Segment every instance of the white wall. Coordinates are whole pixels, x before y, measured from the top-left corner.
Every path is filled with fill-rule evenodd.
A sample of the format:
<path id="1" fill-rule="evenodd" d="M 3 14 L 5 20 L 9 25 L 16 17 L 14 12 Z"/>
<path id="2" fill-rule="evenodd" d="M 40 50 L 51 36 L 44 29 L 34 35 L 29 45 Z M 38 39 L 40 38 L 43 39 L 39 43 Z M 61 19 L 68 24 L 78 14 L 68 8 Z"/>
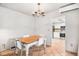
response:
<path id="1" fill-rule="evenodd" d="M 78 50 L 78 46 L 79 36 L 79 4 L 74 4 L 69 6 L 68 6 L 61 8 L 60 7 L 60 12 L 63 12 L 62 15 L 65 15 L 66 21 L 66 39 L 65 44 L 66 50 L 72 52 L 76 52 L 77 54 Z"/>
<path id="2" fill-rule="evenodd" d="M 64 13 L 64 14 L 66 17 L 66 42 L 65 40 L 66 49 L 67 51 L 76 52 L 77 52 L 78 48 L 78 44 L 79 36 L 79 9 L 75 10 L 74 10 L 67 12 Z"/>
<path id="3" fill-rule="evenodd" d="M 4 44 L 6 44 L 9 38 L 16 37 L 21 37 L 22 35 L 29 34 L 34 34 L 34 18 L 31 16 L 25 15 L 21 13 L 17 12 L 7 8 L 1 7 L 0 8 L 0 43 Z M 0 45 L 1 45 L 2 44 L 0 44 Z"/>
<path id="4" fill-rule="evenodd" d="M 55 19 L 55 18 L 60 17 L 61 17 L 61 15 L 58 11 L 57 9 L 56 11 L 54 11 L 48 14 L 45 15 L 47 16 L 40 17 L 36 20 L 36 24 L 37 34 L 43 35 L 43 36 L 47 37 L 47 44 L 50 45 L 52 41 L 51 42 L 52 38 L 52 34 L 53 36 L 52 32 L 52 28 L 53 24 L 52 24 Z"/>

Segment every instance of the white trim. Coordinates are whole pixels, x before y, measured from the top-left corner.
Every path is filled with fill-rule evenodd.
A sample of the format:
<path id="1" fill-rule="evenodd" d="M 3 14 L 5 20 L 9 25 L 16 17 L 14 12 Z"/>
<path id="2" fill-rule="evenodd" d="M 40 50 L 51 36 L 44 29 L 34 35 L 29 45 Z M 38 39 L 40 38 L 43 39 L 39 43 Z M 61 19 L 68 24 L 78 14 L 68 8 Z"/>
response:
<path id="1" fill-rule="evenodd" d="M 79 8 L 79 4 L 71 4 L 73 5 L 69 5 L 61 8 L 59 10 L 60 13 L 65 12 L 72 10 L 77 9 Z"/>

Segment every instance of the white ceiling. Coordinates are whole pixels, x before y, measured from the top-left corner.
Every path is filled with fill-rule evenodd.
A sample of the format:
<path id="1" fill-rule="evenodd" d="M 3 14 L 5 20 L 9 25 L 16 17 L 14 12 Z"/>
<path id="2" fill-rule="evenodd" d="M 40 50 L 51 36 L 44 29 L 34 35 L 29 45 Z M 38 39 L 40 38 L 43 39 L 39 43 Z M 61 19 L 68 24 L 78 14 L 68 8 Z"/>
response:
<path id="1" fill-rule="evenodd" d="M 37 4 L 35 3 L 1 3 L 2 6 L 7 7 L 14 10 L 21 12 L 25 14 L 32 15 L 33 12 L 35 7 L 36 7 Z M 64 5 L 69 4 L 67 3 L 41 3 L 41 5 L 45 10 L 46 14 L 47 13 L 51 12 L 59 8 Z"/>

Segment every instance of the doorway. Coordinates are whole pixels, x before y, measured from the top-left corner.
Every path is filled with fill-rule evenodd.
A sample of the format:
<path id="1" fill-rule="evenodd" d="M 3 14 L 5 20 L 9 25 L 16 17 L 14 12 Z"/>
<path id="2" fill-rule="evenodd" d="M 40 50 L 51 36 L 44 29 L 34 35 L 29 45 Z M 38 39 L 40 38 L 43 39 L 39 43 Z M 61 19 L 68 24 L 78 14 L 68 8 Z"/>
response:
<path id="1" fill-rule="evenodd" d="M 52 43 L 52 50 L 55 52 L 52 54 L 57 55 L 64 55 L 65 57 L 65 33 L 66 35 L 65 30 L 66 26 L 65 25 L 65 18 L 61 17 L 59 18 L 58 18 L 53 21 L 52 32 L 52 38 L 53 36 Z"/>
<path id="2" fill-rule="evenodd" d="M 53 39 L 65 39 L 65 33 L 66 35 L 65 29 L 66 25 L 65 24 L 65 19 L 61 18 L 57 19 L 53 22 L 53 24 L 52 29 Z"/>

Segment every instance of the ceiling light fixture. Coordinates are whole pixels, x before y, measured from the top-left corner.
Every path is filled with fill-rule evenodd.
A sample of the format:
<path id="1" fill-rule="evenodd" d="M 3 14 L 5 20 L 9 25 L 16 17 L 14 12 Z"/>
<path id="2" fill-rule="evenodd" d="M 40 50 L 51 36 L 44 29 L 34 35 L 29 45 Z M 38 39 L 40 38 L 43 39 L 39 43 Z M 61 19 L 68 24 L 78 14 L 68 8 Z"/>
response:
<path id="1" fill-rule="evenodd" d="M 34 11 L 32 15 L 35 16 L 45 16 L 44 7 L 42 10 L 41 8 L 41 4 L 39 3 L 37 3 L 37 10 Z"/>

